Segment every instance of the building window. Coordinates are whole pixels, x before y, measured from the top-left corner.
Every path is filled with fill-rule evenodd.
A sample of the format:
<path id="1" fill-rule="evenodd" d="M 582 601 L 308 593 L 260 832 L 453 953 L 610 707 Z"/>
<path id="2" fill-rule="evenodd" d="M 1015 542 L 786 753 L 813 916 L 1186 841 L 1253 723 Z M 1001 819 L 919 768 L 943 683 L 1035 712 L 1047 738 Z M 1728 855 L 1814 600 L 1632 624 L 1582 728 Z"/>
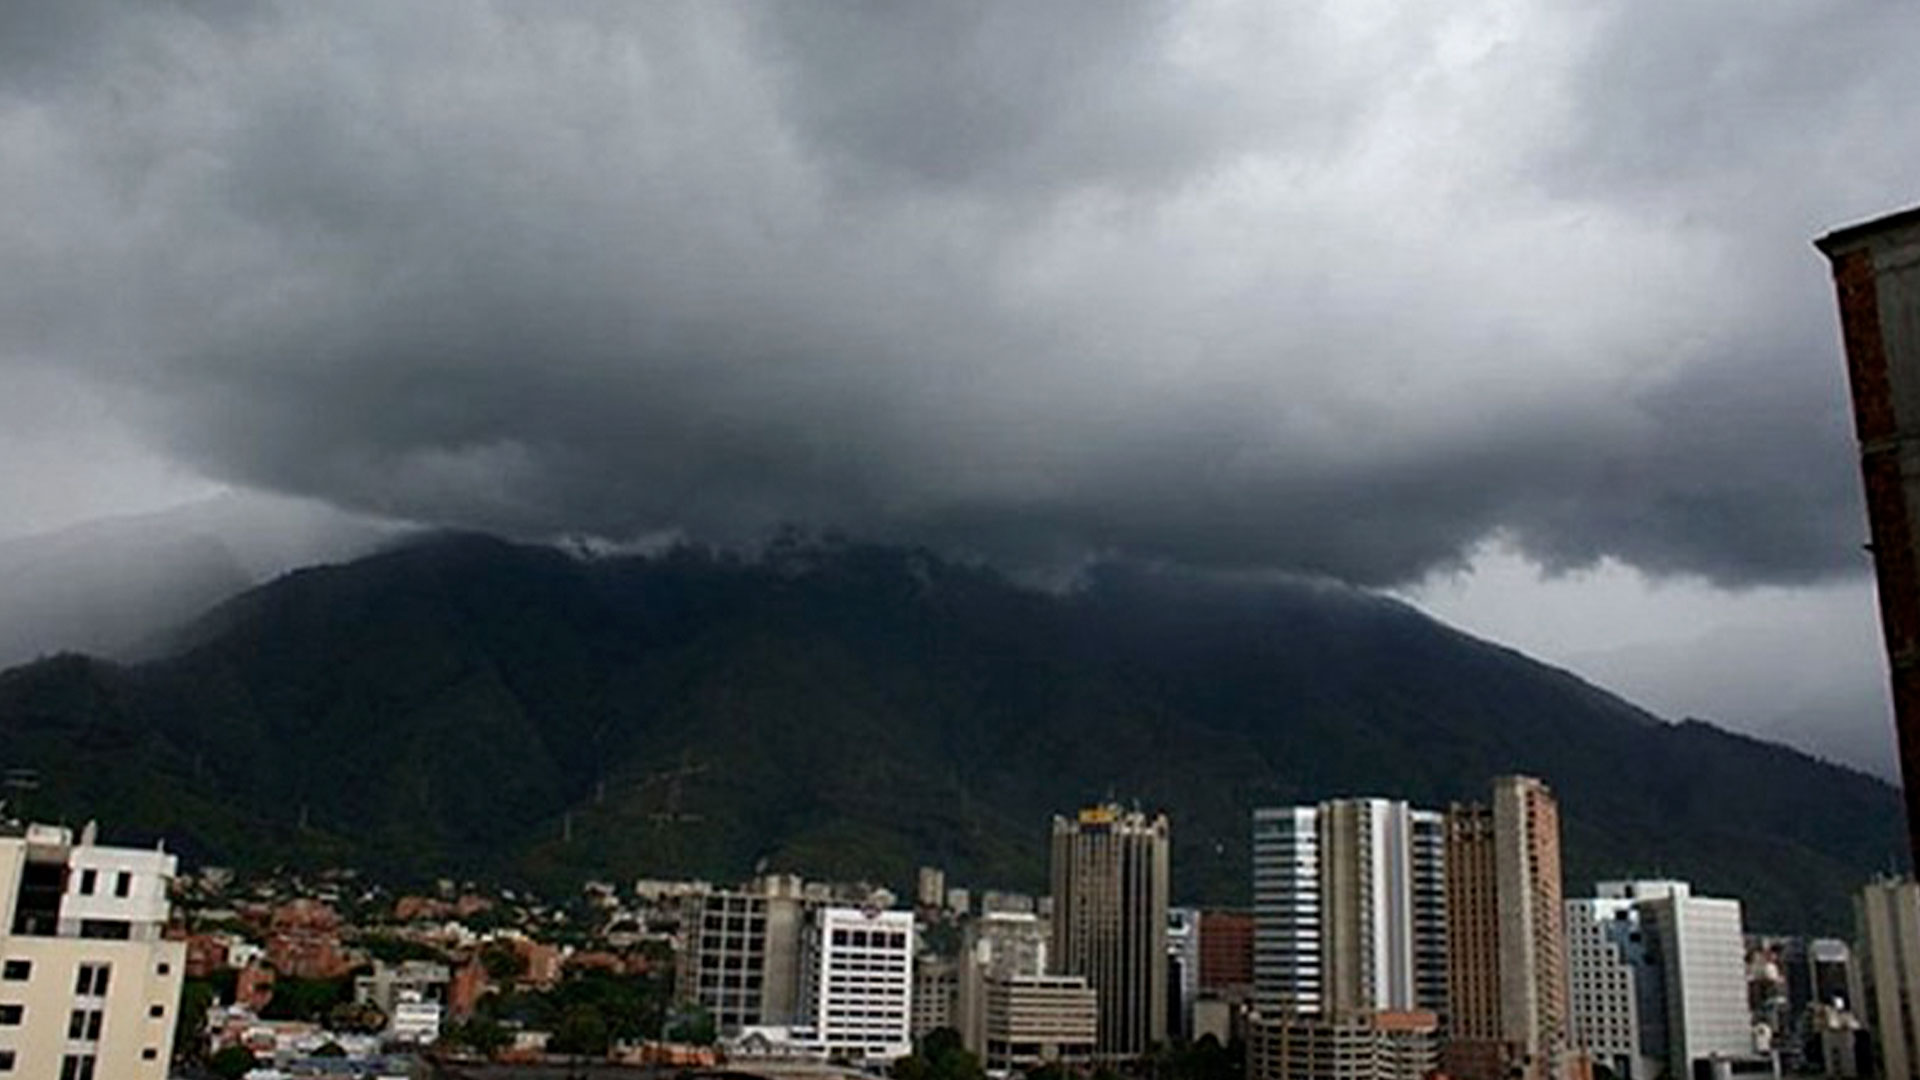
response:
<path id="1" fill-rule="evenodd" d="M 0 1026 L 18 1026 L 23 1022 L 24 1006 L 16 1003 L 0 1004 Z"/>
<path id="2" fill-rule="evenodd" d="M 116 877 L 114 895 L 119 898 L 125 898 L 130 896 L 132 880 L 132 874 L 128 871 L 118 871 Z"/>
<path id="3" fill-rule="evenodd" d="M 170 975 L 171 970 L 171 966 L 169 962 L 163 961 L 158 964 L 157 973 L 162 976 Z"/>
<path id="4" fill-rule="evenodd" d="M 79 891 L 81 895 L 90 896 L 95 893 L 98 875 L 97 870 L 89 868 L 82 871 L 79 884 Z"/>
<path id="5" fill-rule="evenodd" d="M 109 982 L 110 965 L 102 963 L 80 965 L 77 973 L 75 993 L 80 996 L 106 996 Z"/>
<path id="6" fill-rule="evenodd" d="M 160 1018 L 164 1016 L 165 1009 L 163 1004 L 154 1004 L 150 1006 L 149 1014 L 151 1018 Z"/>
<path id="7" fill-rule="evenodd" d="M 68 1033 L 68 1039 L 82 1041 L 98 1041 L 103 1021 L 103 1011 L 96 1009 L 76 1009 L 71 1012 Z"/>
<path id="8" fill-rule="evenodd" d="M 142 1060 L 151 1061 L 157 1059 L 157 1049 L 152 1047 L 147 1047 L 142 1050 Z"/>
<path id="9" fill-rule="evenodd" d="M 85 1054 L 70 1054 L 63 1057 L 60 1075 L 60 1080 L 94 1080 L 95 1056 L 90 1053 Z"/>
<path id="10" fill-rule="evenodd" d="M 0 967 L 0 977 L 7 981 L 27 981 L 31 978 L 32 964 L 31 960 L 17 959 L 5 960 L 3 967 Z"/>
<path id="11" fill-rule="evenodd" d="M 15 1066 L 16 1052 L 11 1049 L 0 1049 L 0 1072 L 12 1072 Z"/>

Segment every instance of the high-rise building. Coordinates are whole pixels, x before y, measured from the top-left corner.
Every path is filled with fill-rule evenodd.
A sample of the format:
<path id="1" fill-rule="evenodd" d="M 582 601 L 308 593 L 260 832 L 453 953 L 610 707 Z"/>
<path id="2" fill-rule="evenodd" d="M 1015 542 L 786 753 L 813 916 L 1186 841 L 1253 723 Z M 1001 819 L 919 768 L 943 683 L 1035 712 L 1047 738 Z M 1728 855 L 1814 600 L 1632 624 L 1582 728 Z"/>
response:
<path id="1" fill-rule="evenodd" d="M 1056 974 L 1085 976 L 1100 1000 L 1097 1055 L 1108 1060 L 1137 1057 L 1166 1041 L 1167 993 L 1166 931 L 1170 867 L 1169 825 L 1165 815 L 1152 816 L 1111 805 L 1084 808 L 1075 818 L 1055 817 L 1052 830 L 1052 961 Z"/>
<path id="2" fill-rule="evenodd" d="M 716 890 L 705 886 L 690 886 L 680 893 L 680 960 L 677 966 L 678 995 L 707 1009 L 721 1035 L 734 1035 L 746 1027 L 789 1024 L 800 1018 L 799 1006 L 801 937 L 807 912 L 820 905 L 807 897 L 803 881 L 790 875 L 765 875 L 741 889 Z"/>
<path id="3" fill-rule="evenodd" d="M 1909 450 L 1920 438 L 1920 335 L 1914 331 L 1920 312 L 1920 206 L 1828 234 L 1816 243 L 1830 261 L 1836 288 L 1870 530 L 1884 640 L 1888 657 L 1912 862 L 1920 867 L 1920 458 Z"/>
<path id="4" fill-rule="evenodd" d="M 1667 1065 L 1661 973 L 1634 902 L 1624 897 L 1567 899 L 1565 924 L 1568 942 L 1570 1035 L 1573 1043 L 1617 1080 L 1655 1080 Z"/>
<path id="5" fill-rule="evenodd" d="M 917 871 L 916 890 L 916 903 L 919 908 L 926 910 L 938 910 L 944 906 L 946 894 L 945 873 L 941 868 L 923 866 Z"/>
<path id="6" fill-rule="evenodd" d="M 1284 1012 L 1253 1017 L 1248 1026 L 1247 1080 L 1424 1080 L 1435 1072 L 1438 1019 L 1433 1013 L 1421 1011 L 1333 1010 L 1319 1013 Z"/>
<path id="7" fill-rule="evenodd" d="M 1183 1042 L 1192 1039 L 1192 1010 L 1198 995 L 1199 963 L 1199 910 L 1194 908 L 1170 907 L 1167 928 L 1168 976 L 1168 1005 L 1167 1030 L 1170 1038 Z"/>
<path id="8" fill-rule="evenodd" d="M 1856 896 L 1857 946 L 1856 959 L 1861 987 L 1861 1015 L 1873 1032 L 1878 1049 L 1881 1075 L 1889 1080 L 1913 1080 L 1920 1077 L 1920 885 L 1910 880 L 1887 880 L 1870 883 Z"/>
<path id="9" fill-rule="evenodd" d="M 1693 1076 L 1702 1063 L 1749 1063 L 1757 1058 L 1747 994 L 1745 945 L 1740 904 L 1737 900 L 1695 896 L 1683 881 L 1601 883 L 1600 895 L 1634 899 L 1650 946 L 1651 959 L 1658 964 L 1665 1003 L 1665 1035 L 1669 1074 L 1676 1076 Z"/>
<path id="10" fill-rule="evenodd" d="M 1853 1007 L 1853 959 L 1851 950 L 1845 941 L 1831 938 L 1808 939 L 1798 956 L 1789 956 L 1788 973 L 1790 1000 L 1797 1011 L 1817 1004 L 1845 1009 Z"/>
<path id="11" fill-rule="evenodd" d="M 1030 913 L 989 912 L 964 924 L 958 974 L 956 1026 L 960 1031 L 965 1048 L 984 1059 L 986 1055 L 986 986 L 989 981 L 1047 974 L 1050 969 L 1048 960 L 1051 934 L 1050 923 Z"/>
<path id="12" fill-rule="evenodd" d="M 811 1023 L 815 1043 L 832 1056 L 881 1061 L 902 1057 L 912 1052 L 912 1005 L 914 981 L 915 919 L 911 912 L 827 906 L 814 912 L 804 942 L 801 1012 Z"/>
<path id="13" fill-rule="evenodd" d="M 1748 1000 L 1746 954 L 1738 901 L 1695 896 L 1686 882 L 1666 880 L 1600 882 L 1596 897 L 1566 902 L 1573 1034 L 1576 1045 L 1621 1080 L 1650 1080 L 1663 1074 L 1675 1077 L 1773 1070 L 1757 1053 Z"/>
<path id="14" fill-rule="evenodd" d="M 159 1080 L 167 1076 L 185 965 L 185 943 L 161 938 L 169 916 L 168 886 L 176 872 L 176 859 L 165 852 L 97 846 L 90 824 L 77 842 L 65 827 L 11 825 L 0 832 L 0 925 L 9 931 L 0 940 L 0 1073 L 43 1080 Z"/>
<path id="15" fill-rule="evenodd" d="M 1464 1080 L 1492 1080 L 1517 1074 L 1530 1078 L 1557 1075 L 1567 1066 L 1567 984 L 1557 805 L 1546 784 L 1532 777 L 1508 776 L 1494 780 L 1491 805 L 1455 804 L 1445 815 L 1445 869 L 1450 1032 L 1443 1054 L 1447 1072 Z"/>
<path id="16" fill-rule="evenodd" d="M 1311 806 L 1255 810 L 1253 827 L 1254 995 L 1256 1006 L 1266 1013 L 1341 1010 L 1445 1011 L 1447 991 L 1443 815 L 1387 799 L 1342 799 Z"/>
<path id="17" fill-rule="evenodd" d="M 1245 1000 L 1251 995 L 1253 981 L 1254 921 L 1249 911 L 1203 910 L 1200 917 L 1199 930 L 1200 959 L 1199 988 L 1201 995 L 1233 1000 Z"/>
<path id="18" fill-rule="evenodd" d="M 1567 900 L 1567 1012 L 1572 1042 L 1618 1080 L 1652 1080 L 1665 1065 L 1665 1055 L 1643 1052 L 1639 989 L 1649 985 L 1652 970 L 1647 963 L 1640 917 L 1631 900 L 1586 898 Z"/>

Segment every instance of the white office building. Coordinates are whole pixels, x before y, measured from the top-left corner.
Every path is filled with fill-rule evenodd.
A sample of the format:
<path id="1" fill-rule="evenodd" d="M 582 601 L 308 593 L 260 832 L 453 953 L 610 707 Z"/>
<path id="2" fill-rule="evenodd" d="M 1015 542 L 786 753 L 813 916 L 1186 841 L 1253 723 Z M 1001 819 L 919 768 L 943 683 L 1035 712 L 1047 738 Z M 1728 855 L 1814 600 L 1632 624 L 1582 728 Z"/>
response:
<path id="1" fill-rule="evenodd" d="M 830 1057 L 884 1062 L 912 1053 L 912 1003 L 914 984 L 915 921 L 912 912 L 826 906 L 813 913 L 804 951 L 802 998 L 803 1013 L 812 1023 L 812 1038 Z"/>
<path id="2" fill-rule="evenodd" d="M 176 858 L 159 851 L 97 846 L 90 824 L 77 840 L 62 827 L 7 825 L 0 830 L 0 927 L 7 931 L 0 939 L 0 1074 L 36 1080 L 160 1080 L 167 1076 L 185 963 L 185 943 L 161 938 L 169 915 L 168 887 L 176 872 Z"/>
<path id="3" fill-rule="evenodd" d="M 1758 1058 L 1747 998 L 1745 947 L 1739 901 L 1695 896 L 1686 882 L 1663 880 L 1601 882 L 1596 889 L 1600 900 L 1630 904 L 1639 921 L 1640 957 L 1627 956 L 1635 975 L 1637 1020 L 1643 1057 L 1663 1058 L 1666 1071 L 1674 1077 L 1690 1077 L 1703 1070 L 1718 1072 L 1748 1068 Z"/>
<path id="4" fill-rule="evenodd" d="M 1264 1013 L 1340 1010 L 1445 1011 L 1447 988 L 1443 815 L 1385 798 L 1335 800 L 1312 806 L 1255 810 L 1253 828 L 1255 1005 Z"/>
<path id="5" fill-rule="evenodd" d="M 1661 975 L 1633 900 L 1616 896 L 1566 900 L 1564 922 L 1568 941 L 1569 1007 L 1572 1040 L 1594 1062 L 1619 1080 L 1654 1080 L 1666 1067 L 1664 1004 Z"/>

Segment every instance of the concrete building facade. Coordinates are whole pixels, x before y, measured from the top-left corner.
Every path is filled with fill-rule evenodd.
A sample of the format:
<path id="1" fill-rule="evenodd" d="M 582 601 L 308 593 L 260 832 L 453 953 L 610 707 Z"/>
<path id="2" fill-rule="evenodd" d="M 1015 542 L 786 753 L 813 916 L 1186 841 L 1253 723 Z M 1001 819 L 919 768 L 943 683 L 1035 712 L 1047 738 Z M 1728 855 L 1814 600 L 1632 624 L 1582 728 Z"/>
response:
<path id="1" fill-rule="evenodd" d="M 1892 696 L 1913 866 L 1920 866 L 1920 211 L 1918 207 L 1828 234 L 1816 243 L 1830 261 L 1835 284 L 1863 478 L 1884 641 L 1889 661 Z"/>
<path id="2" fill-rule="evenodd" d="M 1855 900 L 1857 931 L 1855 960 L 1859 974 L 1862 1016 L 1873 1033 L 1882 1075 L 1890 1080 L 1920 1079 L 1920 885 L 1908 879 L 1871 882 L 1860 891 Z"/>
<path id="3" fill-rule="evenodd" d="M 1200 949 L 1199 988 L 1201 995 L 1237 1000 L 1250 998 L 1253 982 L 1254 922 L 1250 911 L 1202 910 L 1199 924 L 1199 945 Z"/>
<path id="4" fill-rule="evenodd" d="M 0 922 L 9 931 L 0 942 L 0 1073 L 32 1080 L 161 1080 L 167 1075 L 185 965 L 185 943 L 161 938 L 169 915 L 168 889 L 178 866 L 165 852 L 97 846 L 90 824 L 77 841 L 66 828 L 35 825 L 9 828 L 0 838 Z"/>
<path id="5" fill-rule="evenodd" d="M 946 877 L 942 868 L 922 866 L 918 870 L 916 878 L 916 906 L 922 909 L 936 911 L 943 908 L 946 895 Z"/>
<path id="6" fill-rule="evenodd" d="M 994 978 L 986 982 L 983 1061 L 988 1071 L 1018 1073 L 1046 1063 L 1083 1067 L 1093 1059 L 1097 1038 L 1099 1004 L 1097 994 L 1081 976 L 1022 974 Z"/>
<path id="7" fill-rule="evenodd" d="M 1650 959 L 1658 965 L 1665 1006 L 1664 1034 L 1669 1074 L 1680 1078 L 1720 1066 L 1749 1071 L 1757 1059 L 1751 1015 L 1748 1007 L 1745 952 L 1741 907 L 1737 900 L 1695 896 L 1684 881 L 1601 883 L 1601 895 L 1634 899 L 1651 948 Z"/>
<path id="8" fill-rule="evenodd" d="M 1596 897 L 1566 902 L 1574 1043 L 1598 1065 L 1624 1080 L 1651 1080 L 1662 1075 L 1683 1078 L 1719 1072 L 1740 1074 L 1772 1068 L 1757 1052 L 1748 994 L 1745 944 L 1738 901 L 1694 896 L 1688 883 L 1669 880 L 1599 882 Z"/>
<path id="9" fill-rule="evenodd" d="M 959 963 L 956 959 L 923 952 L 915 959 L 912 1000 L 912 1035 L 916 1043 L 931 1032 L 944 1028 L 959 1029 L 958 1005 Z"/>
<path id="10" fill-rule="evenodd" d="M 1170 868 L 1170 833 L 1167 818 L 1106 805 L 1083 809 L 1074 818 L 1055 817 L 1052 830 L 1052 974 L 1085 976 L 1100 1000 L 1097 1054 L 1108 1061 L 1134 1058 L 1167 1041 L 1168 990 L 1166 933 Z"/>
<path id="11" fill-rule="evenodd" d="M 830 1057 L 874 1061 L 892 1060 L 912 1053 L 915 923 L 912 912 L 827 906 L 812 913 L 803 951 L 802 1014 L 811 1025 L 814 1040 Z"/>
<path id="12" fill-rule="evenodd" d="M 417 1045 L 429 1045 L 440 1037 L 444 1015 L 444 1007 L 441 1002 L 424 998 L 416 990 L 401 991 L 389 1013 L 387 1032 L 395 1041 Z"/>
<path id="13" fill-rule="evenodd" d="M 964 1047 L 982 1058 L 986 1057 L 986 988 L 988 981 L 1047 974 L 1050 970 L 1051 923 L 1029 912 L 988 912 L 964 924 L 959 960 L 955 1025 L 961 1033 Z"/>
<path id="14" fill-rule="evenodd" d="M 1254 897 L 1254 999 L 1264 1013 L 1340 1010 L 1445 1011 L 1447 992 L 1443 815 L 1387 799 L 1342 799 L 1311 806 L 1255 810 L 1253 843 Z"/>
<path id="15" fill-rule="evenodd" d="M 767 875 L 740 889 L 689 888 L 681 897 L 681 956 L 676 975 L 678 995 L 707 1009 L 721 1035 L 733 1035 L 747 1027 L 790 1024 L 799 1017 L 801 938 L 807 913 L 820 905 L 807 896 L 801 879 L 785 875 Z"/>
<path id="16" fill-rule="evenodd" d="M 1638 912 L 1630 899 L 1584 898 L 1567 900 L 1565 922 L 1568 942 L 1570 1027 L 1572 1042 L 1618 1080 L 1655 1080 L 1665 1065 L 1663 1041 L 1649 1047 L 1643 1030 L 1641 993 L 1658 987 L 1658 969 L 1651 962 Z M 1663 1005 L 1656 999 L 1653 1006 L 1658 1011 Z"/>
<path id="17" fill-rule="evenodd" d="M 446 1003 L 453 974 L 448 965 L 430 961 L 410 960 L 395 964 L 375 960 L 371 970 L 354 978 L 354 999 L 356 1003 L 373 1006 L 389 1017 L 394 1017 L 397 1003 L 407 994 L 417 1001 Z"/>
<path id="18" fill-rule="evenodd" d="M 1434 1072 L 1437 1062 L 1438 1017 L 1428 1011 L 1334 1011 L 1315 1013 L 1285 1012 L 1254 1017 L 1250 1022 L 1247 1055 L 1247 1080 L 1424 1080 Z"/>
<path id="19" fill-rule="evenodd" d="M 1445 818 L 1445 863 L 1450 1033 L 1443 1055 L 1447 1072 L 1464 1080 L 1488 1080 L 1515 1075 L 1538 1077 L 1561 1075 L 1568 1068 L 1567 981 L 1557 805 L 1547 785 L 1534 777 L 1508 776 L 1495 779 L 1490 804 L 1454 804 Z"/>
<path id="20" fill-rule="evenodd" d="M 1192 1039 L 1192 1012 L 1198 993 L 1200 957 L 1199 926 L 1200 912 L 1197 908 L 1170 907 L 1167 928 L 1168 976 L 1168 1005 L 1167 1030 L 1169 1038 L 1179 1042 Z"/>

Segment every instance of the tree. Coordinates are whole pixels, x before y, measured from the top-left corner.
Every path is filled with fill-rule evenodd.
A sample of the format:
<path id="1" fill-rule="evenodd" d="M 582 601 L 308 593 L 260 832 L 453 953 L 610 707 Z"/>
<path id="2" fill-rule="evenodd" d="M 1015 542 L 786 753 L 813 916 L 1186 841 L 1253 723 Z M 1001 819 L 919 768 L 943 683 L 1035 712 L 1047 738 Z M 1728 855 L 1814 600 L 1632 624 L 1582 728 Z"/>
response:
<path id="1" fill-rule="evenodd" d="M 272 997 L 260 1013 L 264 1019 L 322 1021 L 336 1005 L 350 1000 L 352 993 L 352 980 L 349 976 L 333 979 L 311 979 L 283 976 L 275 981 Z"/>
<path id="2" fill-rule="evenodd" d="M 448 963 L 446 953 L 432 946 L 390 934 L 370 934 L 361 938 L 358 944 L 377 960 L 392 964 L 396 964 L 411 960 L 421 960 L 438 963 Z"/>
<path id="3" fill-rule="evenodd" d="M 257 1065 L 257 1060 L 254 1054 L 244 1046 L 233 1045 L 222 1049 L 209 1059 L 208 1066 L 217 1075 L 226 1080 L 238 1080 Z"/>
<path id="4" fill-rule="evenodd" d="M 1215 1036 L 1210 1033 L 1193 1042 L 1156 1047 L 1149 1059 L 1150 1073 L 1161 1080 L 1239 1080 L 1244 1051 L 1241 1047 L 1223 1047 Z"/>
<path id="5" fill-rule="evenodd" d="M 985 1073 L 979 1058 L 966 1050 L 957 1029 L 946 1027 L 933 1030 L 923 1037 L 917 1053 L 898 1060 L 892 1071 L 895 1080 L 984 1080 Z"/>
<path id="6" fill-rule="evenodd" d="M 465 1047 L 482 1056 L 490 1058 L 513 1040 L 504 1027 L 491 1017 L 476 1015 L 462 1024 L 451 1026 L 442 1034 L 441 1041 L 452 1045 Z"/>
<path id="7" fill-rule="evenodd" d="M 673 1012 L 664 1029 L 664 1036 L 667 1040 L 698 1045 L 711 1045 L 717 1040 L 717 1030 L 711 1015 L 705 1008 L 697 1003 L 684 1003 Z"/>
<path id="8" fill-rule="evenodd" d="M 199 1061 L 205 1058 L 207 1050 L 205 1027 L 206 1013 L 216 998 L 216 992 L 212 983 L 204 979 L 188 978 L 183 982 L 175 1029 L 174 1056 L 179 1061 Z"/>
<path id="9" fill-rule="evenodd" d="M 490 979 L 498 983 L 512 983 L 524 976 L 528 968 L 528 960 L 510 942 L 498 941 L 487 944 L 480 952 L 480 960 Z"/>
<path id="10" fill-rule="evenodd" d="M 592 1005 L 578 1005 L 569 1009 L 563 1016 L 548 1043 L 549 1050 L 558 1053 L 594 1056 L 604 1056 L 609 1049 L 610 1041 L 608 1025 L 600 1009 Z"/>
<path id="11" fill-rule="evenodd" d="M 344 1001 L 333 1006 L 326 1014 L 326 1025 L 329 1030 L 363 1034 L 377 1034 L 385 1029 L 388 1017 L 374 1004 Z"/>

